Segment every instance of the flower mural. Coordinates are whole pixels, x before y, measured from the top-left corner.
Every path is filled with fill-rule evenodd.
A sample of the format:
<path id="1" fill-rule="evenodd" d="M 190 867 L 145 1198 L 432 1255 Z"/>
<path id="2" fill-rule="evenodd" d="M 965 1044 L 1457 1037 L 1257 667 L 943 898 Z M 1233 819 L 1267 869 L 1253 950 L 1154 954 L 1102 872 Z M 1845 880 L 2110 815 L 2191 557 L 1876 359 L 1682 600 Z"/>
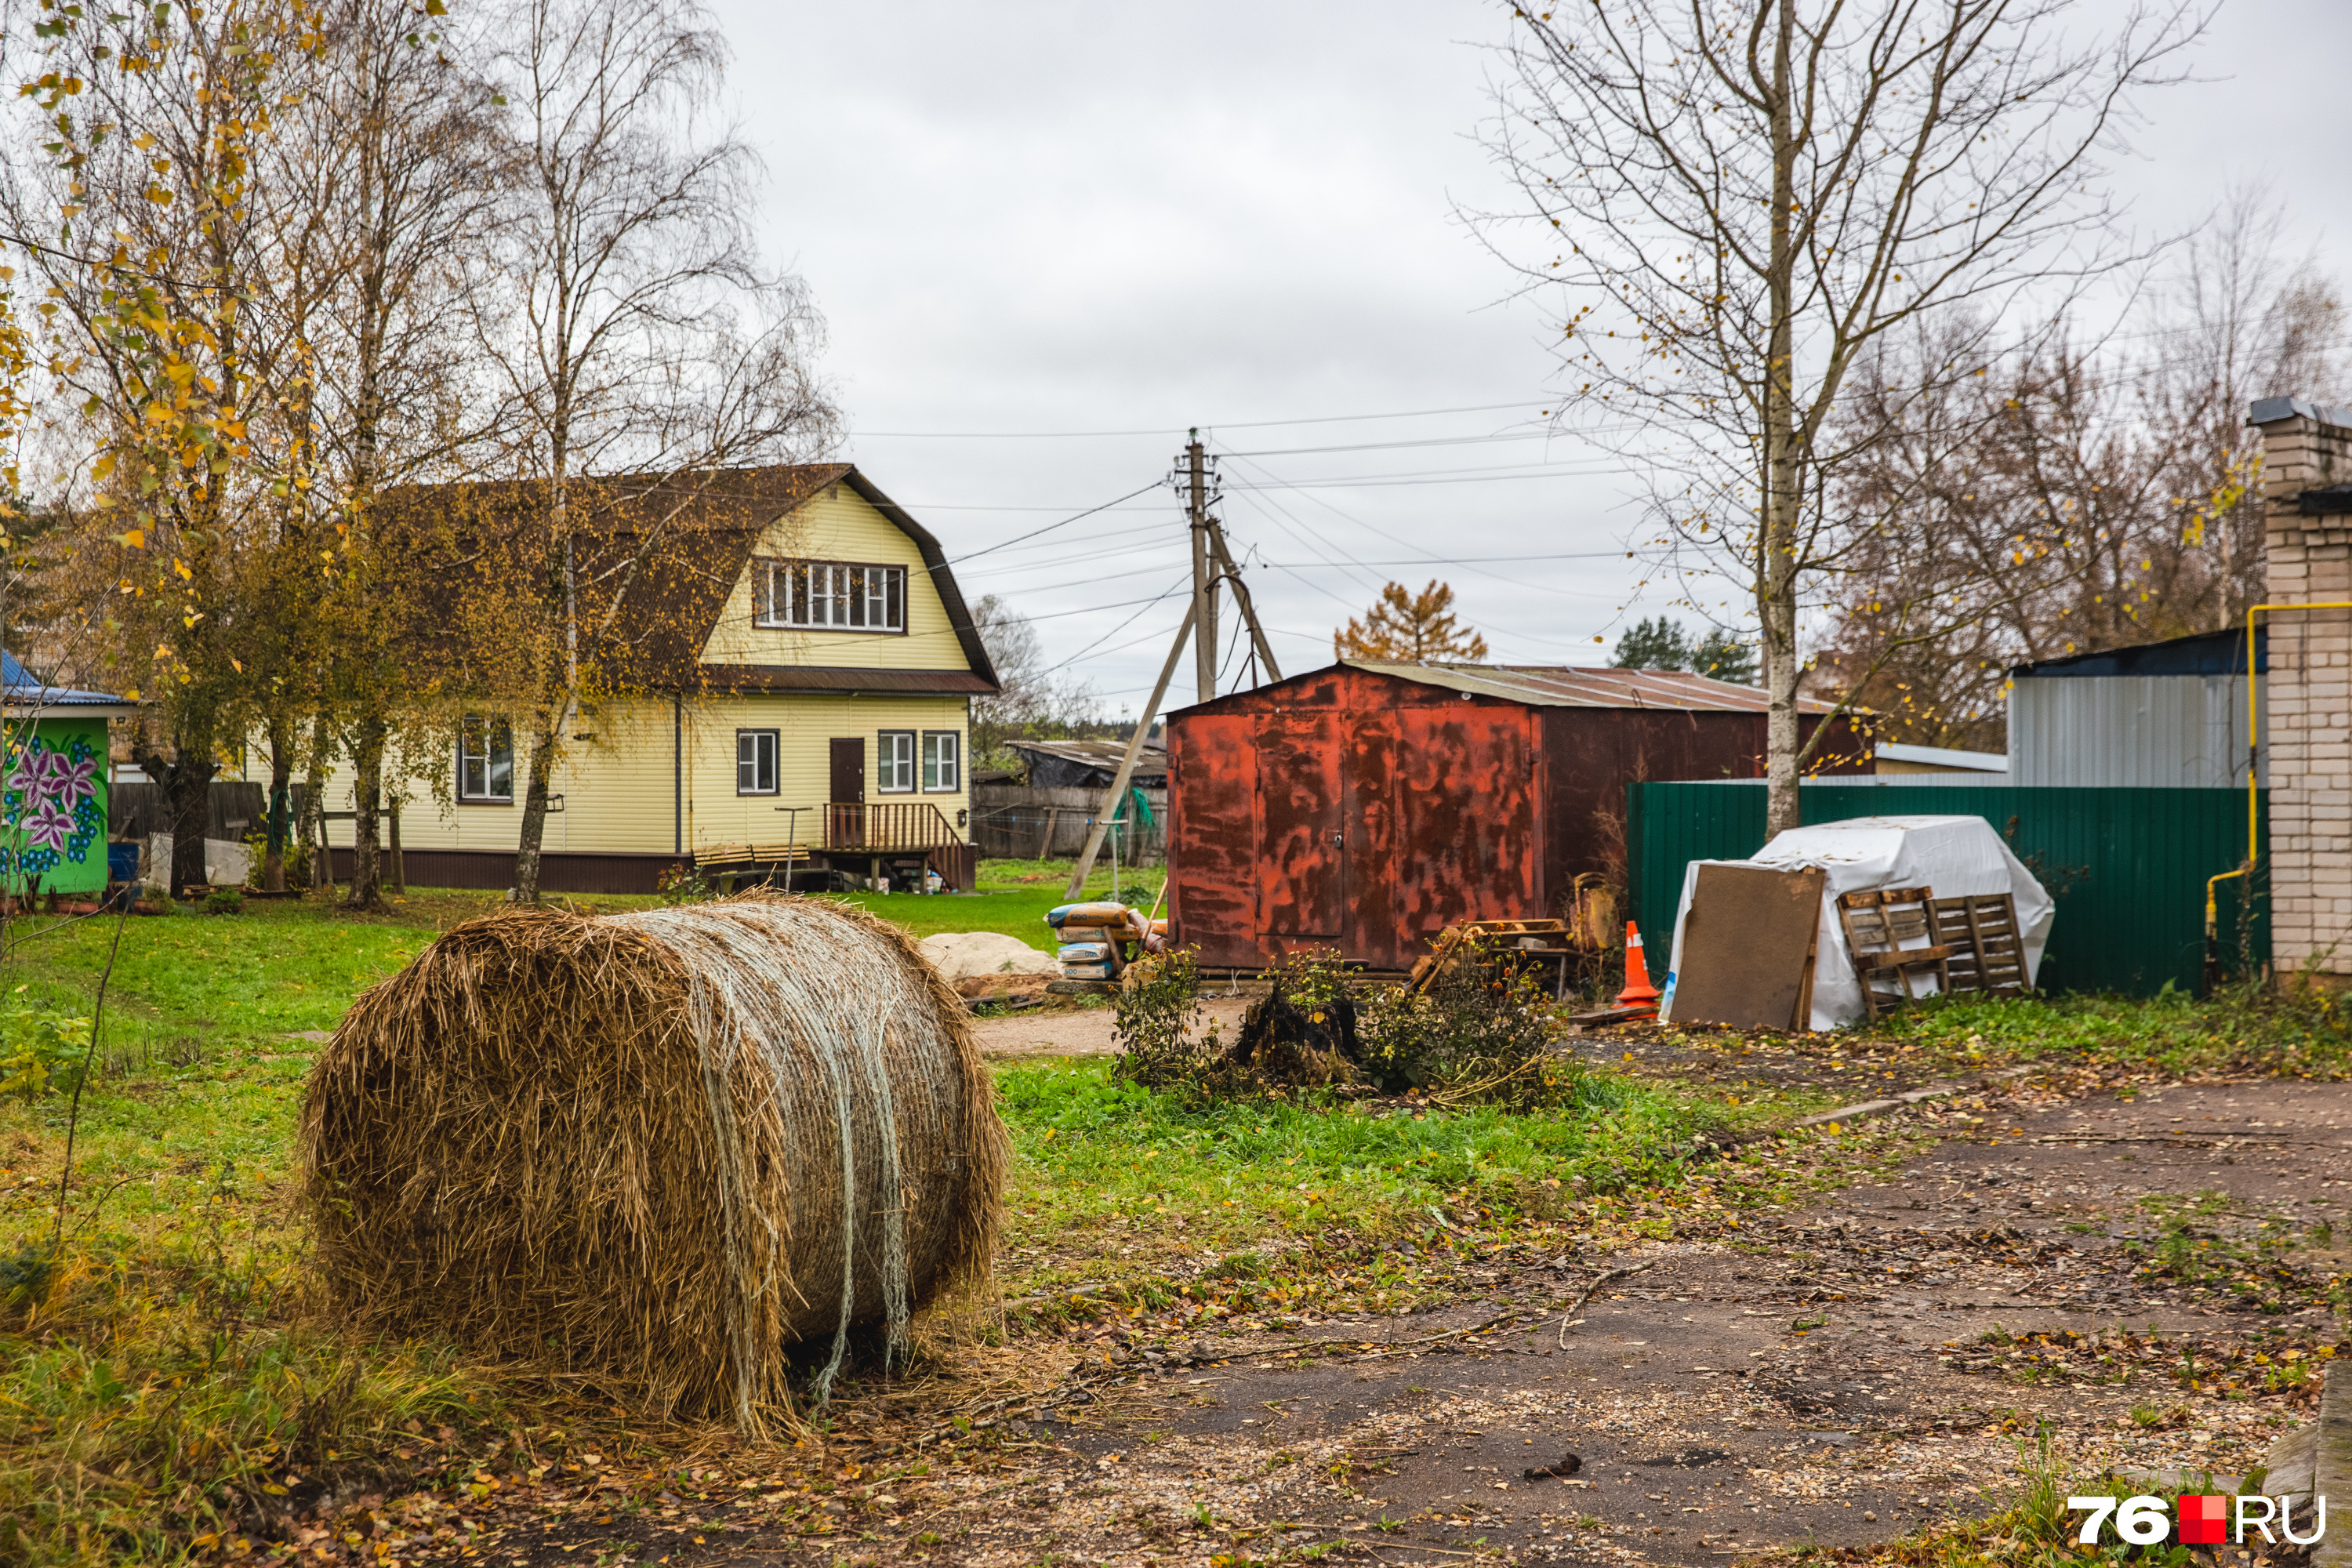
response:
<path id="1" fill-rule="evenodd" d="M 33 814 L 22 826 L 27 844 L 63 856 L 76 823 L 71 813 L 64 808 L 58 798 L 51 796 L 40 800 Z"/>
<path id="2" fill-rule="evenodd" d="M 5 775 L 5 815 L 8 843 L 0 849 L 0 868 L 14 877 L 41 878 L 65 863 L 84 864 L 105 829 L 100 791 L 101 758 L 88 735 L 75 734 L 60 742 L 37 732 L 26 735 L 20 731 L 8 737 L 19 749 Z"/>

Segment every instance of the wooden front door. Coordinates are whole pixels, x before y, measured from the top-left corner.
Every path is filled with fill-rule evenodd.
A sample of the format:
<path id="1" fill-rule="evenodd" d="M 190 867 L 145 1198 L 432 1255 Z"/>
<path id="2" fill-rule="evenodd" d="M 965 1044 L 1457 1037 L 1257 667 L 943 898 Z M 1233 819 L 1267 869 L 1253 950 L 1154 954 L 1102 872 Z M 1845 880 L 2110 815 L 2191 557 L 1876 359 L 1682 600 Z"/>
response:
<path id="1" fill-rule="evenodd" d="M 830 742 L 830 779 L 828 801 L 838 804 L 863 803 L 865 796 L 866 763 L 866 742 L 863 737 L 833 738 Z"/>

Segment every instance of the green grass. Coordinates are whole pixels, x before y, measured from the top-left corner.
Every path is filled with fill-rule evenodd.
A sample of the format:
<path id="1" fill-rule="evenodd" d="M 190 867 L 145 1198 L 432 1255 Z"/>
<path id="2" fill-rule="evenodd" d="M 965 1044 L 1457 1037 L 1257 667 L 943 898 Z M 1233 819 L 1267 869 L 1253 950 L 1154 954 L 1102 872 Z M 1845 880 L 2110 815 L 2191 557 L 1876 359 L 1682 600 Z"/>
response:
<path id="1" fill-rule="evenodd" d="M 356 918 L 299 901 L 250 901 L 243 914 L 124 921 L 94 1074 L 83 1100 L 63 1250 L 48 1258 L 68 1101 L 58 1094 L 0 1102 L 0 1563 L 167 1559 L 226 1520 L 240 1497 L 358 1457 L 426 1446 L 415 1433 L 522 1421 L 521 1384 L 433 1346 L 351 1342 L 308 1304 L 293 1194 L 293 1123 L 316 1044 L 362 988 L 399 970 L 439 930 L 493 907 L 495 895 L 418 890 L 385 916 Z M 1711 1226 L 1872 1157 L 1858 1139 L 1805 1141 L 1788 1159 L 1709 1159 L 1694 1141 L 1791 1111 L 1790 1102 L 1735 1105 L 1717 1091 L 1592 1070 L 1557 1110 L 1373 1110 L 1342 1099 L 1196 1105 L 1123 1082 L 1097 1060 L 1029 1063 L 998 1069 L 1003 1110 L 1014 1142 L 1002 1280 L 1015 1297 L 1093 1286 L 1172 1322 L 1346 1308 L 1394 1309 L 1460 1290 L 1465 1271 L 1511 1248 L 1620 1244 Z M 1965 1063 L 2063 1050 L 2145 1064 L 2260 1058 L 2324 1071 L 2343 1034 L 2324 1004 L 2200 1005 L 2168 997 L 2152 1003 L 1960 1004 L 1926 1009 L 1895 1026 L 1939 1054 Z M 1045 948 L 1045 911 L 1061 900 L 1068 865 L 990 862 L 976 898 L 853 895 L 852 900 L 915 931 L 997 929 Z M 117 922 L 17 921 L 0 975 L 0 1007 L 85 1016 Z M 611 910 L 652 900 L 600 897 L 576 906 Z M 1149 906 L 1158 871 L 1129 896 Z"/>
<path id="2" fill-rule="evenodd" d="M 906 928 L 919 939 L 940 932 L 986 931 L 1009 934 L 1048 952 L 1054 945 L 1044 917 L 1053 908 L 1066 901 L 1063 892 L 1075 861 L 982 861 L 976 892 L 969 896 L 856 893 L 835 895 Z M 1164 872 L 1151 867 L 1140 872 L 1122 868 L 1119 879 L 1121 900 L 1150 910 L 1160 889 Z M 1107 863 L 1091 874 L 1085 889 L 1087 900 L 1109 899 L 1113 881 Z"/>
<path id="3" fill-rule="evenodd" d="M 1961 1064 L 2064 1057 L 2174 1075 L 2251 1071 L 2276 1076 L 2336 1079 L 2352 1076 L 2352 1022 L 2336 998 L 2315 993 L 2277 994 L 2235 989 L 2209 1001 L 2169 992 L 2149 999 L 2071 994 L 2042 1001 L 1958 999 L 1925 1005 L 1885 1023 L 1883 1032 Z"/>
<path id="4" fill-rule="evenodd" d="M 1598 1072 L 1581 1076 L 1568 1104 L 1536 1113 L 1475 1106 L 1441 1112 L 1331 1100 L 1192 1103 L 1118 1079 L 1108 1061 L 1030 1063 L 998 1069 L 999 1100 L 1017 1151 L 1007 1202 L 1003 1281 L 1009 1296 L 1024 1299 L 1096 1285 L 1140 1308 L 1205 1302 L 1195 1317 L 1250 1310 L 1396 1309 L 1447 1293 L 1463 1266 L 1497 1251 L 1667 1237 L 1693 1221 L 1717 1227 L 1737 1209 L 1788 1195 L 1789 1173 L 1717 1158 L 1700 1148 L 1760 1114 L 1695 1093 Z M 1202 1274 L 1206 1275 L 1177 1289 L 1168 1279 Z"/>

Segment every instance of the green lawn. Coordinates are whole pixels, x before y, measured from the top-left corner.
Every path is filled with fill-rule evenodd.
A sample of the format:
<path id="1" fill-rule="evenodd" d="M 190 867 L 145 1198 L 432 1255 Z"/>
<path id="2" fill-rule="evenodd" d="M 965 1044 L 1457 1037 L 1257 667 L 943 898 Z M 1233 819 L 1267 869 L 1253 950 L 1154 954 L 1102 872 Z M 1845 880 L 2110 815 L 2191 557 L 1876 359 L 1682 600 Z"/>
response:
<path id="1" fill-rule="evenodd" d="M 947 931 L 990 931 L 1010 934 L 1049 952 L 1054 945 L 1044 918 L 1049 910 L 1065 902 L 1064 889 L 1075 862 L 990 860 L 981 864 L 978 889 L 974 894 L 938 896 L 859 893 L 837 895 L 903 926 L 919 938 Z M 1160 890 L 1164 873 L 1157 867 L 1139 871 L 1122 868 L 1119 878 L 1121 900 L 1149 910 Z M 1087 900 L 1109 899 L 1113 881 L 1107 864 L 1091 874 L 1085 889 Z"/>

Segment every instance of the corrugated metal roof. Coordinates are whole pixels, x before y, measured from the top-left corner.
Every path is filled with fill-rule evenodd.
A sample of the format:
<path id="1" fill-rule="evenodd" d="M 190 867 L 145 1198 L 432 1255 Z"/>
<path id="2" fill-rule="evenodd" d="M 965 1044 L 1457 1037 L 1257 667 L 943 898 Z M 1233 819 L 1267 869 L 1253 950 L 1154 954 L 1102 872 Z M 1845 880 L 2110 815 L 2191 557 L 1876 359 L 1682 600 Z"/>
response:
<path id="1" fill-rule="evenodd" d="M 2011 764 L 2007 754 L 1976 751 L 1886 742 L 1880 742 L 1874 749 L 1879 759 L 1923 765 L 1982 772 L 2006 772 Z"/>
<path id="2" fill-rule="evenodd" d="M 1044 755 L 1114 771 L 1124 759 L 1127 742 L 1106 740 L 1076 740 L 1043 741 L 1024 739 L 1005 742 L 1006 749 Z M 1167 765 L 1166 746 L 1147 742 L 1139 754 L 1139 772 L 1165 773 Z"/>
<path id="3" fill-rule="evenodd" d="M 1713 711 L 1763 712 L 1769 704 L 1763 689 L 1685 672 L 1593 667 L 1541 667 L 1346 660 L 1349 667 L 1385 676 L 1532 706 Z M 1830 714 L 1834 704 L 1800 698 L 1801 713 Z"/>
<path id="4" fill-rule="evenodd" d="M 12 713 L 66 709 L 120 709 L 128 713 L 139 705 L 117 694 L 88 689 L 51 687 L 38 680 L 12 655 L 0 650 L 0 700 Z"/>
<path id="5" fill-rule="evenodd" d="M 2040 660 L 2011 667 L 2012 679 L 2221 676 L 2244 674 L 2246 637 L 2242 629 L 2229 629 Z M 2257 675 L 2267 671 L 2267 626 L 2255 628 L 2255 668 Z"/>

